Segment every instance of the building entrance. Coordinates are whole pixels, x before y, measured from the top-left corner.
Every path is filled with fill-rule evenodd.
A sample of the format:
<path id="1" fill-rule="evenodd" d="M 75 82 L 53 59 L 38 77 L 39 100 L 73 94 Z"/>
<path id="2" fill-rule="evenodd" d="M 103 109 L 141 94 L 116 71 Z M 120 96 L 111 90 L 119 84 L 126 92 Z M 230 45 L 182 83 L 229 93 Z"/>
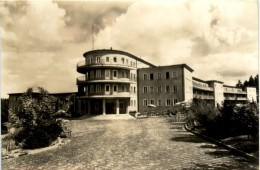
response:
<path id="1" fill-rule="evenodd" d="M 105 104 L 106 110 L 106 114 L 116 114 L 116 102 L 114 101 L 106 101 L 106 106 Z"/>

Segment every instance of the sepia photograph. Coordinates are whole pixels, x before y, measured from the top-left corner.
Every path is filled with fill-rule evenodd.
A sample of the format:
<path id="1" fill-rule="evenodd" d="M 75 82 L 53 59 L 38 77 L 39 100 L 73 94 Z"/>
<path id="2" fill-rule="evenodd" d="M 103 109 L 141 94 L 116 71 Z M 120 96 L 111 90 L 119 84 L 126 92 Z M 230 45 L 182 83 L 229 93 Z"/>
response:
<path id="1" fill-rule="evenodd" d="M 223 170 L 238 169 L 255 170 L 259 169 L 259 20 L 258 0 L 84 0 L 2 0 L 0 4 L 1 110 L 1 170 L 34 170 L 38 169 L 49 170 L 101 170 L 105 169 L 118 170 L 211 169 L 219 169 Z"/>

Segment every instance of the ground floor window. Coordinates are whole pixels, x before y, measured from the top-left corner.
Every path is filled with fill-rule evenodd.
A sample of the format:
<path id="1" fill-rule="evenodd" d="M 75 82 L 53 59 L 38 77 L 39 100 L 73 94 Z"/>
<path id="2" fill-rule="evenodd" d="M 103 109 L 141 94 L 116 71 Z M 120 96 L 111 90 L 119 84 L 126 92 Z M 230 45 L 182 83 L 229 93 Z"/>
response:
<path id="1" fill-rule="evenodd" d="M 149 101 L 151 102 L 149 103 L 154 105 L 155 104 L 153 99 L 152 99 Z"/>
<path id="2" fill-rule="evenodd" d="M 166 106 L 170 106 L 171 105 L 171 101 L 172 100 L 168 99 L 166 101 Z"/>
<path id="3" fill-rule="evenodd" d="M 179 101 L 177 99 L 173 99 L 174 103 L 174 105 Z"/>
<path id="4" fill-rule="evenodd" d="M 162 105 L 160 98 L 157 102 L 158 107 L 159 106 L 163 106 Z"/>

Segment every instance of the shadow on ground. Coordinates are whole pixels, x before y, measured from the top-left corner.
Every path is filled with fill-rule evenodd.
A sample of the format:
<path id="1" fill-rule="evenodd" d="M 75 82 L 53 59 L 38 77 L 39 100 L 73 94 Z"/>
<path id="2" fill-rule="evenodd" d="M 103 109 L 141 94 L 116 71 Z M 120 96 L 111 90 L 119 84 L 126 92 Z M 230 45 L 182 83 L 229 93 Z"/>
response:
<path id="1" fill-rule="evenodd" d="M 201 139 L 196 136 L 192 134 L 185 134 L 183 135 L 171 138 L 170 140 L 177 142 L 182 142 L 197 143 L 205 143 L 206 141 L 202 139 Z"/>

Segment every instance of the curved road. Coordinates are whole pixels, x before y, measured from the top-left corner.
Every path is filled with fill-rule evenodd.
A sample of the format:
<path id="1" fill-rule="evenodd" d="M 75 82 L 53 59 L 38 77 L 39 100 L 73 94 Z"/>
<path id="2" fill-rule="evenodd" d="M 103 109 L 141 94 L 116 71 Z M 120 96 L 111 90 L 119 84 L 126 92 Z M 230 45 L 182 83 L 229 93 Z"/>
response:
<path id="1" fill-rule="evenodd" d="M 220 148 L 213 144 L 207 142 L 182 129 L 182 125 L 171 123 L 166 119 L 162 118 L 150 118 L 148 119 L 103 121 L 86 119 L 84 120 L 75 120 L 71 121 L 72 127 L 72 133 L 71 142 L 56 149 L 43 152 L 37 154 L 24 156 L 12 159 L 2 160 L 2 169 L 52 169 L 132 169 L 221 169 L 258 169 L 258 165 L 251 164 L 241 157 L 232 155 L 226 150 Z"/>

